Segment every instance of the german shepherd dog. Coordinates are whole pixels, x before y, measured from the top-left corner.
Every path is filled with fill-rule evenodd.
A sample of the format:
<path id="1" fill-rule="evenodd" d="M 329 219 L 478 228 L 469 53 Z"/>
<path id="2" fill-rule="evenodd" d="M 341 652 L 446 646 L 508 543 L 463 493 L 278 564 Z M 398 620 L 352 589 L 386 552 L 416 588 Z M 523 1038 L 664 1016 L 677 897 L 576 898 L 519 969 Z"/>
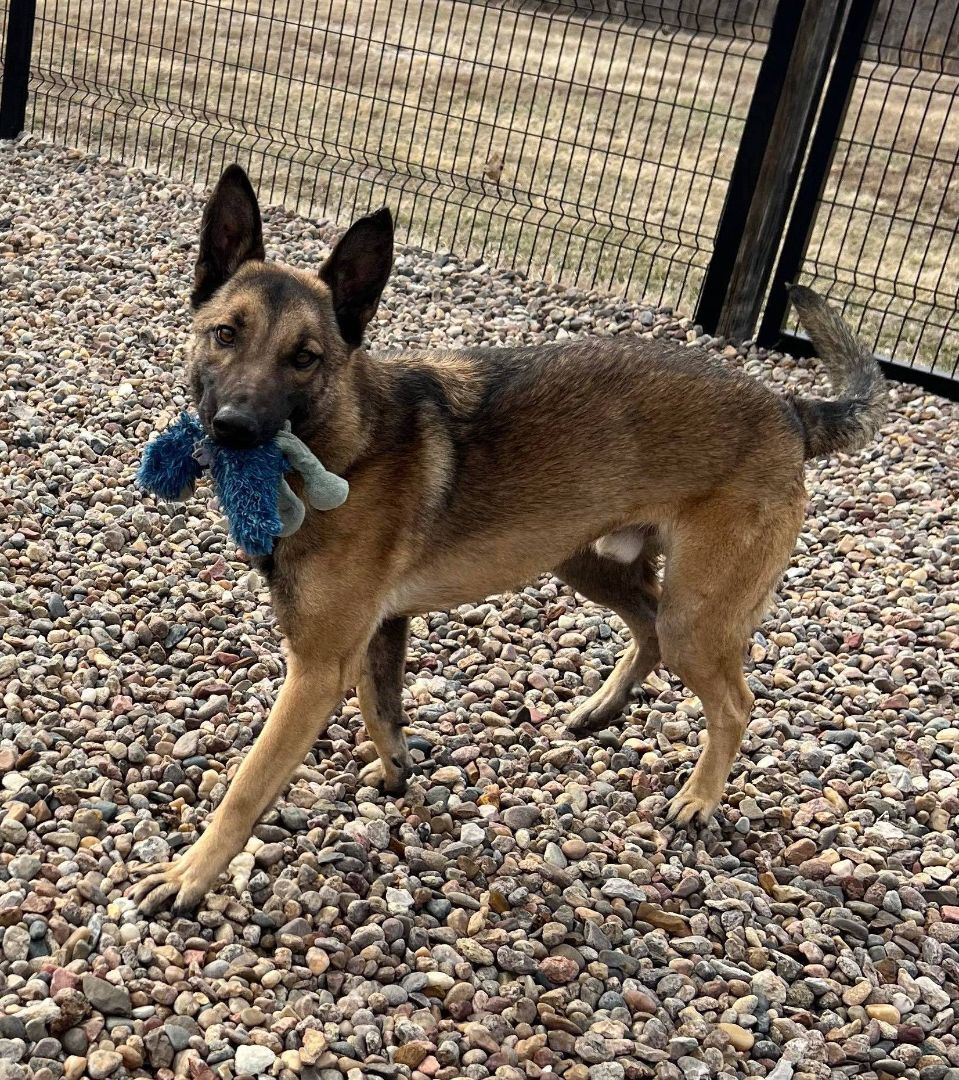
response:
<path id="1" fill-rule="evenodd" d="M 702 352 L 659 340 L 584 340 L 566 344 L 369 355 L 361 343 L 392 269 L 393 223 L 386 209 L 356 221 L 316 273 L 266 262 L 258 202 L 245 172 L 233 165 L 222 176 L 204 211 L 193 293 L 192 387 L 206 431 L 224 445 L 241 448 L 270 440 L 287 420 L 327 467 L 350 480 L 348 501 L 333 512 L 310 511 L 300 531 L 278 542 L 264 569 L 286 643 L 287 677 L 267 723 L 199 841 L 175 862 L 153 868 L 131 891 L 147 914 L 171 900 L 176 911 L 188 910 L 207 894 L 317 739 L 347 689 L 356 686 L 365 726 L 380 756 L 360 776 L 399 795 L 411 773 L 401 698 L 409 617 L 508 590 L 549 568 L 585 596 L 621 615 L 632 639 L 607 682 L 568 717 L 568 729 L 579 736 L 619 718 L 633 688 L 663 661 L 702 700 L 709 741 L 667 812 L 678 824 L 709 820 L 720 800 L 754 700 L 743 677 L 744 649 L 788 562 L 804 516 L 803 461 L 861 447 L 875 435 L 885 413 L 886 387 L 877 364 L 830 307 L 808 288 L 793 287 L 792 301 L 826 364 L 839 401 L 779 396 L 751 378 L 726 370 Z"/>

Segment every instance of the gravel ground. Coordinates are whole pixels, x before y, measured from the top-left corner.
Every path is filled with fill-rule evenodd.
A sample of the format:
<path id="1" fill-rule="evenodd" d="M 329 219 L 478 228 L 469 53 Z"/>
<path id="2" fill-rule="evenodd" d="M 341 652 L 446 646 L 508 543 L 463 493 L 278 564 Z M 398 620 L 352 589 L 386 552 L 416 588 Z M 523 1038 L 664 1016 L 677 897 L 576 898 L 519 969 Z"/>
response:
<path id="1" fill-rule="evenodd" d="M 517 594 L 415 620 L 406 681 L 417 775 L 406 798 L 394 801 L 360 785 L 356 772 L 373 754 L 353 698 L 196 917 L 142 919 L 126 896 L 133 864 L 160 861 L 188 844 L 262 724 L 281 681 L 280 643 L 262 581 L 236 555 L 206 489 L 184 507 L 158 507 L 132 486 L 142 444 L 184 405 L 185 299 L 201 206 L 198 192 L 110 164 L 28 144 L 0 147 L 0 298 L 3 310 L 0 395 L 0 671 L 4 708 L 0 723 L 0 1077 L 310 1077 L 517 1078 L 560 1074 L 571 1080 L 854 1077 L 959 1079 L 959 896 L 957 892 L 959 560 L 955 547 L 959 406 L 898 386 L 883 440 L 858 456 L 809 468 L 809 519 L 774 610 L 751 643 L 749 679 L 757 705 L 720 819 L 698 835 L 664 824 L 663 807 L 699 754 L 700 706 L 663 670 L 616 729 L 576 743 L 565 736 L 563 717 L 607 673 L 624 642 L 621 623 L 546 577 Z M 589 332 L 697 338 L 689 320 L 410 251 L 401 255 L 372 343 L 536 342 Z M 332 230 L 274 209 L 266 214 L 270 251 L 297 263 L 318 264 Z M 814 363 L 721 348 L 719 355 L 777 385 L 813 387 Z M 530 714 L 516 727 L 508 719 L 524 701 Z"/>

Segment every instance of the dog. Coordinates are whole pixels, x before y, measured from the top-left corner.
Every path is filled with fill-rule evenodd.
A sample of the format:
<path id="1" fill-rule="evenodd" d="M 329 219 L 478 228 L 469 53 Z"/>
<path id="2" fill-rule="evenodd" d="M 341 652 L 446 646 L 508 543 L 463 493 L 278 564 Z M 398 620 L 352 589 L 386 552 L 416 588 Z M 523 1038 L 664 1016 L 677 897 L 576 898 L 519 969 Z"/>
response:
<path id="1" fill-rule="evenodd" d="M 744 649 L 789 561 L 804 515 L 804 461 L 862 447 L 875 435 L 885 414 L 887 389 L 877 363 L 825 301 L 805 287 L 791 287 L 792 302 L 828 369 L 838 401 L 778 395 L 754 379 L 727 370 L 700 351 L 657 339 L 582 340 L 564 344 L 369 355 L 361 343 L 392 269 L 393 221 L 385 209 L 355 221 L 316 273 L 266 261 L 257 197 L 242 168 L 227 168 L 204 209 L 194 283 L 191 383 L 202 423 L 212 437 L 228 447 L 254 446 L 272 438 L 287 420 L 329 469 L 349 479 L 350 496 L 339 510 L 309 513 L 299 532 L 280 540 L 262 567 L 286 642 L 287 675 L 268 721 L 199 840 L 177 860 L 149 870 L 130 893 L 148 915 L 171 900 L 175 912 L 191 909 L 208 893 L 313 745 L 348 688 L 356 686 L 363 719 L 380 758 L 362 769 L 361 778 L 399 795 L 411 773 L 401 698 L 409 617 L 504 592 L 550 569 L 578 592 L 621 615 L 632 639 L 606 683 L 571 714 L 567 725 L 577 736 L 617 720 L 635 687 L 662 662 L 702 700 L 709 739 L 691 775 L 669 804 L 668 816 L 681 825 L 708 821 L 719 803 L 754 702 L 743 675 Z"/>

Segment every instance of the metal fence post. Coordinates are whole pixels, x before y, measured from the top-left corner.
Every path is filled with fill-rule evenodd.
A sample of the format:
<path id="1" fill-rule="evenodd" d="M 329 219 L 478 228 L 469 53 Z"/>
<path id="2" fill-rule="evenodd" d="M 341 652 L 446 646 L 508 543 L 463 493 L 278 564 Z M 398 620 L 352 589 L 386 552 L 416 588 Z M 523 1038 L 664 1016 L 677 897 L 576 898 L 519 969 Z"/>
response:
<path id="1" fill-rule="evenodd" d="M 803 172 L 797 188 L 792 211 L 770 287 L 768 299 L 756 337 L 760 345 L 773 346 L 780 338 L 788 304 L 786 283 L 796 279 L 805 255 L 821 194 L 832 165 L 838 139 L 841 133 L 860 60 L 863 42 L 879 0 L 854 0 L 837 48 L 835 61 L 825 92 Z"/>
<path id="2" fill-rule="evenodd" d="M 695 319 L 706 331 L 735 340 L 748 339 L 753 333 L 774 265 L 825 80 L 846 13 L 857 0 L 780 0 L 778 5 L 735 162 L 713 252 L 701 291 Z"/>
<path id="3" fill-rule="evenodd" d="M 28 87 L 36 9 L 36 0 L 10 0 L 6 35 L 2 89 L 0 93 L 0 139 L 14 138 L 24 130 L 28 92 Z"/>

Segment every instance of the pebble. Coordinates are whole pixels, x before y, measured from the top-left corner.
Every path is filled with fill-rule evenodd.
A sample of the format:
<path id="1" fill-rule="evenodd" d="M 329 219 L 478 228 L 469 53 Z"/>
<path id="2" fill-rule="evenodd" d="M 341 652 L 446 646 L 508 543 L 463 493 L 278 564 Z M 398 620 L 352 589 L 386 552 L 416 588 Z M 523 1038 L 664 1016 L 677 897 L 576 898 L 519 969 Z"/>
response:
<path id="1" fill-rule="evenodd" d="M 563 956 L 546 957 L 539 963 L 539 969 L 545 979 L 554 984 L 561 985 L 572 983 L 578 976 L 581 966 L 574 959 Z"/>
<path id="2" fill-rule="evenodd" d="M 103 979 L 90 975 L 84 975 L 82 981 L 82 990 L 84 995 L 93 1007 L 107 1015 L 129 1016 L 131 1011 L 131 999 L 129 991 L 124 987 L 115 985 Z"/>
<path id="3" fill-rule="evenodd" d="M 29 952 L 31 938 L 29 930 L 23 925 L 13 925 L 7 927 L 3 934 L 2 948 L 3 956 L 9 961 L 25 961 Z"/>
<path id="4" fill-rule="evenodd" d="M 235 1064 L 238 1072 L 258 1076 L 271 1070 L 276 1058 L 276 1053 L 271 1049 L 262 1045 L 249 1044 L 239 1046 L 236 1051 L 235 1058 Z"/>
<path id="5" fill-rule="evenodd" d="M 843 992 L 842 999 L 848 1005 L 862 1005 L 868 998 L 871 994 L 873 990 L 872 984 L 867 980 L 862 980 Z"/>
<path id="6" fill-rule="evenodd" d="M 588 845 L 579 837 L 572 837 L 562 842 L 561 847 L 563 854 L 569 859 L 575 861 L 585 858 L 588 853 Z"/>
<path id="7" fill-rule="evenodd" d="M 309 969 L 315 975 L 322 975 L 329 968 L 330 962 L 329 955 L 321 949 L 312 948 L 307 951 L 306 958 Z"/>
<path id="8" fill-rule="evenodd" d="M 356 697 L 348 697 L 251 842 L 195 913 L 143 915 L 125 899 L 131 866 L 176 858 L 191 844 L 264 721 L 283 681 L 282 638 L 261 577 L 237 556 L 207 484 L 185 503 L 161 507 L 132 482 L 143 444 L 186 407 L 187 296 L 203 200 L 193 187 L 27 140 L 0 144 L 0 353 L 0 502 L 12 527 L 0 531 L 0 934 L 0 1051 L 23 1076 L 232 1076 L 516 1079 L 561 1074 L 569 1080 L 821 1079 L 829 1073 L 950 1080 L 956 1041 L 954 950 L 959 939 L 959 738 L 954 721 L 959 685 L 959 568 L 948 499 L 959 483 L 959 405 L 897 385 L 882 439 L 860 452 L 807 467 L 808 511 L 793 559 L 748 649 L 746 677 L 757 702 L 717 820 L 700 833 L 671 826 L 664 805 L 703 750 L 702 706 L 662 667 L 603 733 L 571 740 L 568 712 L 600 685 L 630 636 L 622 621 L 546 573 L 517 591 L 414 619 L 403 692 L 415 769 L 406 797 L 383 796 L 356 775 L 372 751 Z M 399 245 L 394 276 L 368 334 L 374 348 L 518 345 L 597 334 L 645 334 L 685 344 L 700 333 L 670 311 L 537 282 L 448 254 L 440 261 Z M 783 392 L 829 394 L 820 363 L 716 345 L 716 358 Z M 270 254 L 306 268 L 320 265 L 337 230 L 273 207 L 263 210 Z M 596 469 L 616 468 L 598 443 Z"/>
<path id="9" fill-rule="evenodd" d="M 103 1050 L 98 1049 L 91 1052 L 87 1057 L 86 1070 L 92 1080 L 101 1080 L 112 1075 L 119 1069 L 123 1062 L 121 1055 L 113 1051 Z"/>
<path id="10" fill-rule="evenodd" d="M 387 908 L 392 915 L 400 915 L 407 914 L 413 906 L 415 901 L 412 895 L 408 892 L 404 890 L 393 888 L 387 888 L 386 893 L 386 898 Z"/>
<path id="11" fill-rule="evenodd" d="M 540 818 L 540 810 L 535 805 L 523 805 L 508 808 L 503 814 L 503 819 L 510 828 L 516 830 L 531 828 Z"/>
<path id="12" fill-rule="evenodd" d="M 647 895 L 646 891 L 641 887 L 626 879 L 612 878 L 603 883 L 601 890 L 603 896 L 614 899 L 620 899 L 633 902 L 645 902 Z"/>
<path id="13" fill-rule="evenodd" d="M 938 984 L 928 976 L 923 975 L 915 979 L 915 984 L 924 1001 L 933 1009 L 938 1010 L 947 1008 L 951 1001 L 950 995 Z"/>

